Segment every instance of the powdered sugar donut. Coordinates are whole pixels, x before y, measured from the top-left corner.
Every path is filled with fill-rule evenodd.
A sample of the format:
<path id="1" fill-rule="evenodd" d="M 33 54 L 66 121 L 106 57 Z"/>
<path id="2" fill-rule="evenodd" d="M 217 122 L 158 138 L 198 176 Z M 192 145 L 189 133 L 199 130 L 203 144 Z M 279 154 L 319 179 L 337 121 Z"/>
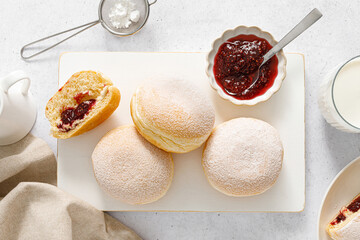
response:
<path id="1" fill-rule="evenodd" d="M 183 153 L 193 150 L 199 147 L 206 141 L 212 130 L 215 120 L 215 112 L 210 101 L 204 93 L 194 85 L 187 81 L 179 79 L 159 79 L 156 81 L 151 81 L 145 82 L 138 87 L 131 101 L 131 115 L 135 125 L 142 136 L 158 147 L 168 152 Z"/>
<path id="2" fill-rule="evenodd" d="M 207 141 L 203 154 L 202 163 L 205 174 L 210 184 L 217 190 L 227 195 L 234 196 L 248 196 L 262 193 L 270 188 L 276 181 L 281 171 L 283 156 L 283 147 L 277 130 L 269 124 L 263 121 L 251 118 L 238 118 L 225 122 L 216 127 Z"/>
<path id="3" fill-rule="evenodd" d="M 326 230 L 330 237 L 335 240 L 343 240 L 356 239 L 360 239 L 360 194 L 358 194 L 350 203 L 340 209 L 340 210 L 327 226 Z"/>
<path id="4" fill-rule="evenodd" d="M 96 146 L 92 155 L 93 166 L 96 179 L 101 187 L 112 196 L 124 202 L 131 204 L 143 204 L 153 202 L 163 197 L 169 188 L 173 177 L 174 166 L 171 154 L 164 151 L 158 148 L 147 141 L 139 134 L 133 125 L 129 125 L 113 129 L 102 138 Z"/>

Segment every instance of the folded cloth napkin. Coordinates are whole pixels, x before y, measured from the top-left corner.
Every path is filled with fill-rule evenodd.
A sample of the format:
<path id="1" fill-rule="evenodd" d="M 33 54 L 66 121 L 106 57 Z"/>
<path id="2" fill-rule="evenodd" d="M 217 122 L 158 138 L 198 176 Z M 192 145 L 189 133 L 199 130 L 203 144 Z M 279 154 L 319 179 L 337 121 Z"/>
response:
<path id="1" fill-rule="evenodd" d="M 19 142 L 11 145 L 0 147 L 0 239 L 13 240 L 40 240 L 44 239 L 49 240 L 68 240 L 72 239 L 77 240 L 100 240 L 105 239 L 136 240 L 141 239 L 137 234 L 112 217 L 96 209 L 87 203 L 71 195 L 64 192 L 56 187 L 56 162 L 55 157 L 48 145 L 42 140 L 30 134 Z"/>

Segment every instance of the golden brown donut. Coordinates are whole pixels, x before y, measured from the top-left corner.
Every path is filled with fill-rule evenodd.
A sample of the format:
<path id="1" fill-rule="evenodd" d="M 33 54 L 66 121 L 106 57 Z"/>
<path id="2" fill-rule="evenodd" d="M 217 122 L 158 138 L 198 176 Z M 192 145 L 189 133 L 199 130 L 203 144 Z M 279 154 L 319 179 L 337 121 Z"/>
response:
<path id="1" fill-rule="evenodd" d="M 96 127 L 108 118 L 115 111 L 119 104 L 121 96 L 119 91 L 108 78 L 103 77 L 102 74 L 92 71 L 83 71 L 73 74 L 70 78 L 47 103 L 45 111 L 45 115 L 51 125 L 51 135 L 57 138 L 64 139 L 76 136 L 86 132 Z M 64 123 L 62 119 L 64 115 L 69 116 L 74 115 L 75 111 L 80 116 L 72 122 L 68 121 Z M 85 115 L 80 115 L 81 111 L 86 112 L 85 107 L 89 109 Z"/>
<path id="2" fill-rule="evenodd" d="M 183 153 L 193 150 L 201 146 L 206 140 L 210 134 L 214 124 L 215 118 L 215 113 L 210 101 L 197 87 L 186 81 L 177 79 L 162 80 L 146 82 L 138 87 L 131 100 L 131 115 L 135 125 L 141 135 L 156 146 L 168 152 Z"/>
<path id="3" fill-rule="evenodd" d="M 329 224 L 327 225 L 326 230 L 330 237 L 335 240 L 347 240 L 360 239 L 360 195 L 359 193 L 348 205 L 341 208 L 337 215 L 333 218 Z"/>

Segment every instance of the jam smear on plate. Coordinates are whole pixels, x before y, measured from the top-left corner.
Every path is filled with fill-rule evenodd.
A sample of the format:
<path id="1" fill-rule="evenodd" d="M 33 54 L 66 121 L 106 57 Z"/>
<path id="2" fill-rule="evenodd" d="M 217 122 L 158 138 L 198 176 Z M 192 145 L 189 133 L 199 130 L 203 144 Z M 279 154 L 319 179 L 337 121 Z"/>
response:
<path id="1" fill-rule="evenodd" d="M 253 35 L 240 35 L 229 39 L 220 46 L 214 60 L 214 68 L 213 68 L 215 79 L 219 86 L 221 86 L 225 93 L 241 100 L 247 100 L 252 99 L 265 93 L 273 84 L 278 72 L 277 70 L 278 60 L 276 54 L 262 66 L 259 73 L 259 77 L 255 84 L 250 88 L 259 66 L 262 63 L 263 57 L 272 47 L 268 41 Z"/>
<path id="2" fill-rule="evenodd" d="M 91 100 L 84 101 L 79 104 L 76 108 L 68 108 L 61 112 L 61 123 L 56 126 L 61 130 L 59 131 L 67 132 L 71 130 L 71 128 L 64 127 L 66 126 L 64 125 L 73 127 L 72 126 L 75 121 L 83 119 L 85 116 L 95 104 L 97 100 L 93 99 L 89 99 Z"/>

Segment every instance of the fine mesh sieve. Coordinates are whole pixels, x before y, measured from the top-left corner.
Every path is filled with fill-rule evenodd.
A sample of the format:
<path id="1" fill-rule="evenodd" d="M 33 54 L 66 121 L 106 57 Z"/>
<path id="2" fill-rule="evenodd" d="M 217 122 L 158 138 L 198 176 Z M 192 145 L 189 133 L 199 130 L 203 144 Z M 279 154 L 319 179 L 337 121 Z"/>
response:
<path id="1" fill-rule="evenodd" d="M 69 39 L 86 30 L 100 23 L 105 29 L 114 35 L 119 36 L 128 36 L 134 34 L 140 30 L 144 26 L 148 19 L 150 11 L 150 6 L 154 4 L 158 0 L 155 0 L 149 4 L 148 0 L 132 0 L 136 5 L 137 10 L 140 12 L 140 19 L 136 22 L 132 23 L 128 28 L 117 28 L 113 27 L 111 23 L 109 18 L 109 14 L 111 9 L 119 0 L 101 0 L 99 6 L 98 11 L 99 19 L 95 21 L 76 27 L 57 33 L 35 41 L 30 43 L 23 46 L 20 52 L 21 57 L 26 60 L 41 54 L 42 53 L 47 51 Z M 77 29 L 82 29 L 78 31 L 58 42 L 48 47 L 25 57 L 24 53 L 29 47 L 35 44 L 46 40 L 63 34 L 69 32 L 76 30 Z"/>

